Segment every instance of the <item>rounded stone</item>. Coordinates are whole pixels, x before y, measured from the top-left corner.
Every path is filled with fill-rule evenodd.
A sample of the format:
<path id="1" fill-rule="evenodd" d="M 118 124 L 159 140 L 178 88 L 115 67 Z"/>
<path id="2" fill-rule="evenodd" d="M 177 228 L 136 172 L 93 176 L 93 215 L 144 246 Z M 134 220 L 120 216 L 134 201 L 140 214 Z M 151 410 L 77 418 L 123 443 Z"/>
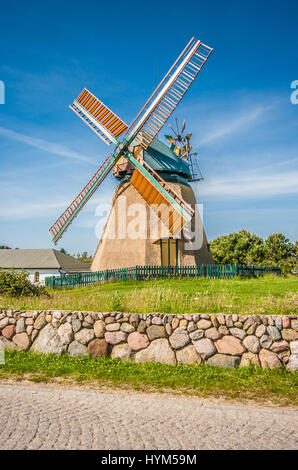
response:
<path id="1" fill-rule="evenodd" d="M 120 323 L 114 323 L 106 325 L 106 331 L 118 331 L 120 328 Z"/>
<path id="2" fill-rule="evenodd" d="M 175 349 L 179 349 L 181 348 L 190 342 L 189 336 L 187 331 L 184 329 L 179 327 L 175 329 L 173 333 L 169 338 L 170 343 L 173 348 Z"/>
<path id="3" fill-rule="evenodd" d="M 22 317 L 17 321 L 16 326 L 16 334 L 19 334 L 25 332 L 26 325 L 25 324 L 25 319 L 26 318 Z"/>
<path id="4" fill-rule="evenodd" d="M 179 319 L 176 317 L 175 317 L 172 322 L 172 328 L 175 329 L 179 326 Z"/>
<path id="5" fill-rule="evenodd" d="M 38 333 L 38 330 L 33 330 L 31 337 L 32 341 L 34 341 L 33 345 L 31 346 L 31 350 L 40 353 L 48 353 L 61 354 L 65 350 L 65 346 L 62 342 L 56 330 L 51 324 L 47 324 L 39 333 L 36 339 L 35 338 Z"/>
<path id="6" fill-rule="evenodd" d="M 252 364 L 258 366 L 260 366 L 260 362 L 257 354 L 254 354 L 250 352 L 246 353 L 244 353 L 241 358 L 240 367 L 249 367 L 251 363 Z"/>
<path id="7" fill-rule="evenodd" d="M 240 361 L 240 357 L 236 356 L 231 356 L 223 354 L 215 354 L 207 360 L 207 364 L 211 366 L 213 366 L 225 368 L 230 368 L 230 369 L 234 368 L 238 365 Z"/>
<path id="8" fill-rule="evenodd" d="M 210 328 L 212 325 L 211 321 L 204 319 L 202 319 L 197 322 L 197 328 L 200 329 L 204 330 Z"/>
<path id="9" fill-rule="evenodd" d="M 217 349 L 219 353 L 223 354 L 236 355 L 242 355 L 245 351 L 245 349 L 241 342 L 238 338 L 231 336 L 224 336 L 222 339 L 218 340 L 215 344 Z"/>
<path id="10" fill-rule="evenodd" d="M 41 330 L 47 323 L 45 316 L 46 317 L 45 313 L 42 313 L 38 315 L 34 323 L 34 329 Z"/>
<path id="11" fill-rule="evenodd" d="M 75 318 L 76 319 L 72 319 L 72 328 L 74 333 L 76 333 L 80 330 L 82 325 L 81 326 L 81 321 L 79 319 Z"/>
<path id="12" fill-rule="evenodd" d="M 82 329 L 74 335 L 76 341 L 77 341 L 85 345 L 95 337 L 95 333 L 94 333 L 93 329 L 89 329 L 85 328 L 83 329 Z"/>
<path id="13" fill-rule="evenodd" d="M 28 333 L 23 332 L 22 333 L 16 334 L 13 338 L 13 342 L 21 349 L 27 349 L 30 345 L 30 339 L 27 334 Z"/>
<path id="14" fill-rule="evenodd" d="M 115 345 L 122 342 L 126 340 L 128 334 L 122 331 L 117 331 L 115 332 L 106 332 L 105 335 L 105 340 L 109 343 Z"/>
<path id="15" fill-rule="evenodd" d="M 73 337 L 73 335 L 72 326 L 68 323 L 63 323 L 58 329 L 58 334 L 63 344 L 68 344 L 72 341 Z"/>
<path id="16" fill-rule="evenodd" d="M 290 321 L 289 317 L 285 316 L 283 316 L 282 319 L 282 328 L 289 328 L 290 326 Z"/>
<path id="17" fill-rule="evenodd" d="M 176 351 L 176 356 L 178 365 L 179 364 L 200 364 L 202 361 L 201 357 L 200 357 L 195 348 L 193 345 L 189 345 L 181 349 Z"/>
<path id="18" fill-rule="evenodd" d="M 4 328 L 8 325 L 9 321 L 9 319 L 10 318 L 7 317 L 3 318 L 0 322 L 0 330 Z"/>
<path id="19" fill-rule="evenodd" d="M 204 338 L 197 341 L 194 341 L 193 344 L 196 350 L 199 354 L 202 359 L 205 360 L 209 358 L 211 356 L 216 352 L 216 349 L 212 340 L 208 338 Z"/>
<path id="20" fill-rule="evenodd" d="M 176 365 L 176 359 L 174 351 L 171 348 L 167 339 L 165 338 L 161 338 L 153 341 L 147 348 L 140 351 L 136 353 L 135 360 L 137 362 L 157 362 L 164 363 L 170 365 Z"/>
<path id="21" fill-rule="evenodd" d="M 138 326 L 137 331 L 140 333 L 145 333 L 146 329 L 146 321 L 142 320 L 141 320 Z"/>
<path id="22" fill-rule="evenodd" d="M 185 329 L 186 329 L 188 325 L 188 321 L 186 319 L 182 319 L 181 321 L 180 319 L 179 326 L 180 328 Z"/>
<path id="23" fill-rule="evenodd" d="M 52 319 L 52 316 L 49 314 L 47 314 L 45 318 L 45 319 L 47 323 L 51 323 Z"/>
<path id="24" fill-rule="evenodd" d="M 281 339 L 281 335 L 279 330 L 274 326 L 271 325 L 267 327 L 267 332 L 273 341 L 277 341 L 277 340 Z"/>
<path id="25" fill-rule="evenodd" d="M 227 335 L 229 334 L 229 330 L 225 325 L 221 325 L 220 327 L 219 325 L 218 331 L 223 335 Z"/>
<path id="26" fill-rule="evenodd" d="M 7 325 L 2 331 L 2 336 L 9 340 L 14 336 L 15 332 L 15 326 L 13 325 Z"/>
<path id="27" fill-rule="evenodd" d="M 271 369 L 282 367 L 282 364 L 277 355 L 273 352 L 266 349 L 261 349 L 260 354 L 259 352 L 259 357 L 261 364 L 262 368 L 264 368 L 268 367 Z"/>
<path id="28" fill-rule="evenodd" d="M 284 340 L 289 341 L 294 341 L 298 339 L 298 331 L 297 333 L 294 329 L 290 329 L 284 329 L 281 331 L 282 337 Z"/>
<path id="29" fill-rule="evenodd" d="M 135 331 L 135 329 L 133 325 L 129 323 L 122 323 L 120 328 L 122 332 L 123 331 L 127 333 L 131 333 Z"/>
<path id="30" fill-rule="evenodd" d="M 241 340 L 243 340 L 245 338 L 246 334 L 247 333 L 243 330 L 239 328 L 230 328 L 230 333 L 235 337 Z"/>
<path id="31" fill-rule="evenodd" d="M 75 340 L 69 345 L 68 350 L 68 354 L 71 356 L 84 356 L 88 355 L 88 351 L 86 346 Z"/>
<path id="32" fill-rule="evenodd" d="M 204 330 L 197 330 L 195 331 L 190 333 L 189 335 L 192 341 L 196 341 L 204 337 Z"/>
<path id="33" fill-rule="evenodd" d="M 252 353 L 256 354 L 260 351 L 261 347 L 259 341 L 255 336 L 251 335 L 244 338 L 243 343 L 243 344 L 246 348 L 246 349 Z"/>
<path id="34" fill-rule="evenodd" d="M 155 325 L 151 325 L 151 326 L 147 328 L 146 332 L 148 336 L 150 341 L 152 341 L 156 339 L 165 337 L 166 336 L 166 332 L 164 327 L 163 326 Z"/>
<path id="35" fill-rule="evenodd" d="M 261 338 L 266 332 L 266 326 L 264 324 L 260 324 L 256 329 L 255 334 L 256 337 Z"/>
<path id="36" fill-rule="evenodd" d="M 96 338 L 89 342 L 88 347 L 88 351 L 91 356 L 104 358 L 108 356 L 108 344 L 105 339 L 100 339 Z"/>
<path id="37" fill-rule="evenodd" d="M 262 348 L 269 349 L 272 343 L 273 343 L 272 339 L 267 335 L 265 334 L 261 337 L 260 341 Z"/>
<path id="38" fill-rule="evenodd" d="M 222 337 L 221 333 L 214 327 L 211 328 L 206 330 L 205 332 L 205 336 L 208 338 L 213 339 L 211 340 L 216 340 Z"/>
<path id="39" fill-rule="evenodd" d="M 161 325 L 163 324 L 163 320 L 159 317 L 153 317 L 152 320 L 152 324 L 155 325 Z"/>
<path id="40" fill-rule="evenodd" d="M 138 332 L 134 332 L 128 335 L 127 341 L 129 346 L 133 351 L 137 351 L 148 347 L 149 343 L 149 340 L 146 334 L 142 334 Z"/>
<path id="41" fill-rule="evenodd" d="M 114 346 L 111 355 L 112 359 L 114 359 L 118 358 L 124 361 L 130 361 L 132 357 L 132 353 L 131 349 L 128 344 L 124 343 L 122 344 L 121 344 Z"/>
<path id="42" fill-rule="evenodd" d="M 275 342 L 271 345 L 270 350 L 271 350 L 276 353 L 279 353 L 286 350 L 289 350 L 290 347 L 288 342 L 284 340 L 279 341 Z"/>
<path id="43" fill-rule="evenodd" d="M 190 332 L 192 332 L 196 330 L 197 329 L 196 325 L 194 321 L 190 321 L 187 327 L 187 330 Z"/>
<path id="44" fill-rule="evenodd" d="M 95 321 L 94 325 L 93 329 L 94 327 L 95 336 L 98 338 L 102 338 L 104 337 L 105 329 L 105 322 L 102 320 L 99 320 Z"/>

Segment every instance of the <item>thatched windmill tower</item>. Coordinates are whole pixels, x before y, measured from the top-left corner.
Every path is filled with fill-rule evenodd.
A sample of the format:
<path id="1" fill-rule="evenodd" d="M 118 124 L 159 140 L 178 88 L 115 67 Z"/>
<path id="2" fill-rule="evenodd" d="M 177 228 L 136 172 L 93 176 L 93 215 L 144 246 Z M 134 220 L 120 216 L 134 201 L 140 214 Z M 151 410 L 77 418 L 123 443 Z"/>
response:
<path id="1" fill-rule="evenodd" d="M 187 233 L 182 232 L 181 236 L 171 237 L 166 226 L 162 228 L 150 207 L 142 197 L 131 182 L 133 170 L 127 161 L 116 167 L 114 173 L 121 181 L 114 192 L 110 211 L 95 253 L 91 270 L 96 271 L 106 269 L 121 268 L 133 266 L 158 265 L 190 265 L 209 264 L 213 263 L 204 229 L 198 213 L 193 217 L 191 224 L 193 233 L 197 228 L 197 239 L 193 242 L 194 248 L 188 247 Z M 192 174 L 188 162 L 176 155 L 173 150 L 156 138 L 145 151 L 139 145 L 133 149 L 134 153 L 141 153 L 144 161 L 150 165 L 184 201 L 194 207 L 196 203 L 196 198 L 190 183 L 195 180 L 196 175 Z"/>
<path id="2" fill-rule="evenodd" d="M 50 232 L 55 243 L 59 240 L 79 212 L 111 170 L 120 182 L 114 193 L 110 213 L 97 248 L 91 270 L 99 270 L 128 267 L 138 265 L 195 265 L 212 263 L 205 234 L 199 216 L 195 214 L 196 199 L 189 182 L 195 180 L 188 140 L 185 141 L 186 153 L 174 142 L 171 149 L 156 138 L 159 132 L 198 74 L 213 50 L 197 39 L 192 38 L 129 127 L 122 120 L 85 88 L 70 107 L 95 133 L 109 145 L 114 142 L 115 150 L 103 163 L 87 184 L 52 226 Z M 200 240 L 195 240 L 195 244 L 189 246 L 191 232 L 195 226 L 201 228 Z M 120 142 L 119 136 L 124 133 L 129 134 Z M 135 209 L 139 212 L 136 218 Z"/>

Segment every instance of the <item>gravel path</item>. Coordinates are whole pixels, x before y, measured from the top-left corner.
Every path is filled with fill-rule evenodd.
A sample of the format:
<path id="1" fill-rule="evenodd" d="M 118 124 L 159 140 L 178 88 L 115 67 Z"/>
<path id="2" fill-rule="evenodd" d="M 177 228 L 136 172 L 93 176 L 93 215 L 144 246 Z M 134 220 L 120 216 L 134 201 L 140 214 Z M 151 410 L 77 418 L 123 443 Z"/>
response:
<path id="1" fill-rule="evenodd" d="M 298 412 L 289 409 L 265 408 L 209 402 L 193 398 L 145 394 L 130 392 L 101 392 L 90 390 L 67 389 L 57 386 L 53 387 L 13 384 L 0 384 L 0 449 L 158 449 L 187 449 L 297 449 Z"/>

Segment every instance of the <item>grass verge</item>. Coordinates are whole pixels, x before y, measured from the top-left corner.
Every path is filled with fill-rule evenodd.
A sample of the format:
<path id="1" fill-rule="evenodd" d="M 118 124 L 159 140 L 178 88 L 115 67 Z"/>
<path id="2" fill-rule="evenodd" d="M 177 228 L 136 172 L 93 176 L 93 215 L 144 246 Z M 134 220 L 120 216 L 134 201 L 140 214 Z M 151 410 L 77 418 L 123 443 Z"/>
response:
<path id="1" fill-rule="evenodd" d="M 186 365 L 172 366 L 156 363 L 139 363 L 123 362 L 119 360 L 93 358 L 89 356 L 81 357 L 70 357 L 66 355 L 43 355 L 25 351 L 6 351 L 5 357 L 6 361 L 0 368 L 0 379 L 29 380 L 36 382 L 51 382 L 55 381 L 63 384 L 70 380 L 75 383 L 87 385 L 92 384 L 149 392 L 173 392 L 203 397 L 224 398 L 242 400 L 253 400 L 259 403 L 272 403 L 280 405 L 298 406 L 298 372 L 291 372 L 284 369 L 262 369 L 254 366 L 232 369 L 225 369 L 204 365 Z"/>
<path id="2" fill-rule="evenodd" d="M 251 279 L 228 279 L 224 280 L 200 279 L 173 279 L 146 281 L 129 281 L 115 282 L 99 285 L 60 290 L 50 290 L 50 297 L 27 297 L 15 298 L 7 296 L 0 296 L 0 309 L 11 309 L 50 310 L 54 309 L 96 311 L 116 311 L 146 313 L 152 312 L 171 313 L 220 313 L 265 314 L 294 314 L 298 312 L 298 279 L 294 275 L 286 278 L 267 275 L 263 277 Z"/>

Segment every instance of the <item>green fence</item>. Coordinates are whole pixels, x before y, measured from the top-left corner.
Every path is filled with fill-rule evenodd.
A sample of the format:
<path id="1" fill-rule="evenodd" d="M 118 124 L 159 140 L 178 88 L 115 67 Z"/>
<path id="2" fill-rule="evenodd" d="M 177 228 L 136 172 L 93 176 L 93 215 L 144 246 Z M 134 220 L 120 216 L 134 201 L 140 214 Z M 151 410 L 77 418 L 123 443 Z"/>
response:
<path id="1" fill-rule="evenodd" d="M 140 280 L 159 279 L 163 279 L 175 277 L 192 278 L 198 278 L 202 277 L 216 279 L 230 279 L 237 276 L 246 277 L 256 277 L 268 273 L 280 275 L 282 270 L 278 267 L 249 266 L 237 265 L 200 265 L 198 266 L 137 266 L 128 268 L 108 270 L 93 272 L 85 272 L 51 277 L 47 277 L 45 281 L 47 287 L 54 288 L 70 288 L 90 285 L 112 281 Z"/>

